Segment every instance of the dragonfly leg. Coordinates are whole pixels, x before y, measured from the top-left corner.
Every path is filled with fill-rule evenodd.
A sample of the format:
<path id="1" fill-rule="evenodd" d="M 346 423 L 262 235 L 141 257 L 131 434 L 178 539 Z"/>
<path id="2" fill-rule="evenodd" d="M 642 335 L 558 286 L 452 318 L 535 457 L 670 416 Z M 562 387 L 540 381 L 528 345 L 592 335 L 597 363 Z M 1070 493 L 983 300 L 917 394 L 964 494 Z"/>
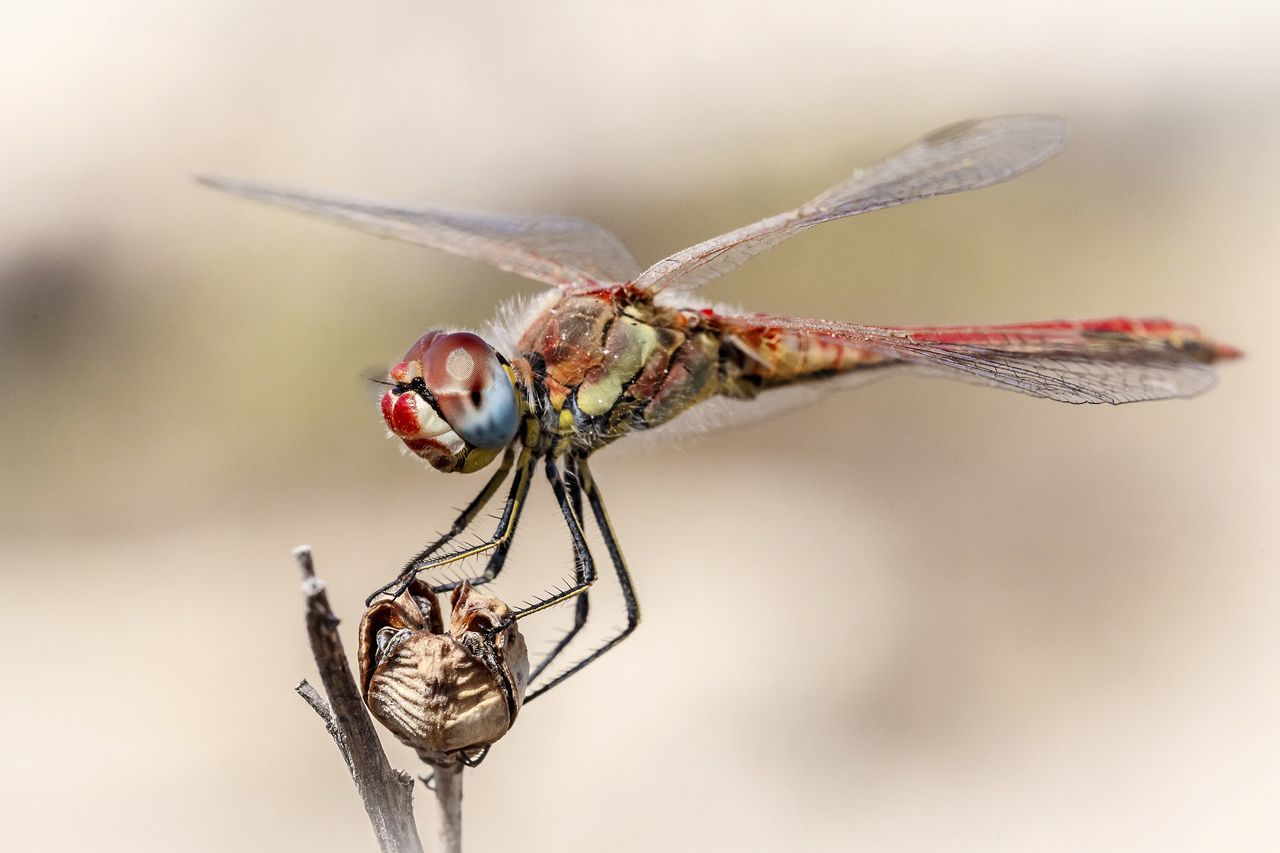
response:
<path id="1" fill-rule="evenodd" d="M 490 629 L 490 633 L 495 635 L 517 620 L 542 611 L 582 594 L 595 582 L 597 575 L 592 556 L 587 545 L 583 528 L 571 502 L 565 482 L 553 455 L 549 453 L 545 458 L 545 469 L 558 505 L 561 509 L 569 531 L 574 552 L 574 582 L 565 589 L 557 589 L 544 597 L 516 610 L 502 622 Z"/>
<path id="2" fill-rule="evenodd" d="M 469 756 L 464 752 L 459 752 L 456 757 L 459 764 L 469 768 L 474 768 L 479 766 L 489 754 L 492 744 L 482 747 L 475 756 Z M 435 790 L 435 780 L 436 772 L 434 770 L 418 777 L 427 789 L 433 791 Z"/>
<path id="3" fill-rule="evenodd" d="M 465 582 L 469 583 L 473 586 L 482 586 L 495 580 L 503 569 L 514 538 L 509 536 L 497 546 L 491 554 L 484 570 L 480 575 L 460 580 L 445 582 L 432 587 L 433 592 L 439 594 L 452 591 Z M 514 515 L 511 522 L 513 526 L 518 525 L 520 516 L 524 506 L 528 488 L 529 480 L 525 481 L 524 493 L 518 496 L 514 511 Z"/>
<path id="4" fill-rule="evenodd" d="M 511 539 L 527 496 L 532 470 L 533 458 L 530 450 L 527 446 L 522 449 L 515 465 L 516 471 L 503 511 L 494 534 L 487 541 L 430 559 L 430 555 L 440 545 L 434 544 L 408 562 L 395 579 L 374 591 L 366 600 L 366 606 L 381 594 L 388 594 L 394 597 L 403 592 L 417 575 L 474 556 L 501 548 Z M 480 495 L 464 511 L 459 521 L 469 514 L 473 517 L 487 501 L 486 492 L 492 494 L 501 483 L 501 469 L 490 481 Z M 447 534 L 442 539 L 447 542 L 453 537 Z M 507 465 L 505 457 L 503 465 Z"/>
<path id="5" fill-rule="evenodd" d="M 497 469 L 477 496 L 462 510 L 449 529 L 416 555 L 410 562 L 416 563 L 424 560 L 465 531 L 482 509 L 486 506 L 510 472 L 514 462 L 514 451 L 512 447 L 508 447 Z"/>
<path id="6" fill-rule="evenodd" d="M 484 570 L 480 575 L 464 579 L 445 582 L 432 586 L 432 591 L 438 594 L 450 592 L 460 586 L 465 582 L 473 586 L 482 586 L 495 580 L 505 566 L 505 562 L 511 546 L 511 538 L 496 547 L 491 554 Z M 518 523 L 519 514 L 521 507 L 517 507 L 515 523 Z"/>
<path id="7" fill-rule="evenodd" d="M 504 567 L 513 540 L 509 538 L 494 549 L 483 572 L 479 575 L 461 580 L 446 582 L 432 587 L 433 592 L 439 594 L 452 591 L 465 582 L 475 586 L 482 586 L 495 580 Z M 581 524 L 582 514 L 582 504 L 581 493 L 575 473 L 567 481 L 571 498 Z M 514 523 L 518 524 L 519 516 L 525 502 L 522 496 L 516 508 L 516 517 Z"/>
<path id="8" fill-rule="evenodd" d="M 575 601 L 575 613 L 573 623 L 552 648 L 530 672 L 529 680 L 531 684 L 546 669 L 573 640 L 586 624 L 589 612 L 589 592 L 584 591 Z M 578 471 L 578 457 L 570 456 L 567 461 L 565 481 L 570 502 L 581 526 L 585 531 L 585 521 L 581 481 Z"/>
<path id="9" fill-rule="evenodd" d="M 468 756 L 464 753 L 459 753 L 459 761 L 464 767 L 473 768 L 478 767 L 489 754 L 492 744 L 484 746 L 475 756 Z"/>
<path id="10" fill-rule="evenodd" d="M 640 609 L 633 585 L 601 496 L 599 489 L 590 472 L 585 459 L 580 459 L 576 466 L 581 482 L 619 581 L 626 611 L 626 625 L 596 649 L 545 684 L 540 685 L 525 696 L 525 703 L 545 693 L 588 665 L 617 645 L 635 630 L 640 621 Z"/>

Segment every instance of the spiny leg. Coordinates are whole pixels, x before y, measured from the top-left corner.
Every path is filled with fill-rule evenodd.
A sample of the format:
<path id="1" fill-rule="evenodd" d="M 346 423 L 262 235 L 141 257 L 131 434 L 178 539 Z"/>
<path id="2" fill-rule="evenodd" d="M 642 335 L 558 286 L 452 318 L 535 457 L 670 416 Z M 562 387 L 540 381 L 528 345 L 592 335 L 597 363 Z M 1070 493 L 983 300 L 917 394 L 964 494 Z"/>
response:
<path id="1" fill-rule="evenodd" d="M 513 465 L 515 456 L 513 446 L 508 446 L 498 468 L 478 495 L 462 510 L 449 529 L 409 561 L 410 565 L 426 559 L 467 529 L 482 509 L 486 506 L 508 475 Z"/>
<path id="2" fill-rule="evenodd" d="M 433 585 L 432 590 L 437 594 L 450 592 L 460 586 L 464 581 L 474 586 L 481 586 L 492 582 L 502 571 L 514 540 L 514 536 L 509 536 L 494 549 L 482 573 L 477 576 Z M 514 514 L 511 520 L 512 528 L 518 525 L 526 500 L 531 480 L 531 475 L 524 480 L 522 491 L 515 497 Z"/>
<path id="3" fill-rule="evenodd" d="M 451 592 L 465 582 L 475 586 L 482 586 L 491 582 L 498 576 L 504 567 L 513 540 L 509 538 L 493 550 L 483 572 L 477 576 L 446 582 L 432 586 L 432 591 L 437 594 Z M 513 523 L 518 523 L 522 506 L 518 505 L 516 511 L 516 518 Z"/>
<path id="4" fill-rule="evenodd" d="M 597 524 L 600 530 L 619 581 L 626 609 L 627 625 L 596 649 L 548 682 L 528 693 L 524 699 L 525 704 L 543 694 L 584 668 L 618 644 L 636 629 L 639 623 L 640 611 L 634 588 L 611 525 L 599 490 L 584 458 L 577 462 L 577 470 Z"/>
<path id="5" fill-rule="evenodd" d="M 509 541 L 513 533 L 526 497 L 530 480 L 533 460 L 529 447 L 525 446 L 521 450 L 511 488 L 495 532 L 488 541 L 431 559 L 426 559 L 421 555 L 408 562 L 395 579 L 374 591 L 366 600 L 367 607 L 376 598 L 384 593 L 395 597 L 402 593 L 419 573 L 430 571 L 439 567 L 491 551 Z"/>
<path id="6" fill-rule="evenodd" d="M 532 670 L 529 676 L 529 683 L 534 682 L 539 676 L 573 640 L 586 624 L 589 612 L 589 592 L 584 592 L 576 599 L 574 620 L 572 625 L 554 646 Z M 580 525 L 585 533 L 585 518 L 583 510 L 583 494 L 578 469 L 578 458 L 570 455 L 566 462 L 565 480 L 569 498 Z"/>
<path id="7" fill-rule="evenodd" d="M 553 454 L 548 453 L 545 458 L 545 471 L 568 527 L 574 552 L 574 583 L 565 589 L 558 589 L 542 598 L 516 610 L 501 623 L 490 629 L 490 633 L 495 635 L 517 620 L 542 611 L 583 593 L 595 582 L 597 575 L 593 559 L 586 542 L 584 532 L 570 500 L 566 487 Z"/>

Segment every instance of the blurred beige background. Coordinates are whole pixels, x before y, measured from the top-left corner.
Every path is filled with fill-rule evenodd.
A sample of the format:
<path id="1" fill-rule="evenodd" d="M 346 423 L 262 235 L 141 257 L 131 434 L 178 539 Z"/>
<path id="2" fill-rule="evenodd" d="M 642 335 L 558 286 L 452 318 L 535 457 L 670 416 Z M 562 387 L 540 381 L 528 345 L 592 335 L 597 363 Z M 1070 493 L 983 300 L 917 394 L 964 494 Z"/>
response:
<path id="1" fill-rule="evenodd" d="M 1011 184 L 823 227 L 714 284 L 707 295 L 762 310 L 881 323 L 991 322 L 1136 313 L 1190 320 L 1249 352 L 1208 396 L 1189 402 L 1084 409 L 920 378 L 888 381 L 764 423 L 670 450 L 602 453 L 596 465 L 646 607 L 642 630 L 603 662 L 534 705 L 466 785 L 466 834 L 471 850 L 1273 850 L 1280 846 L 1277 515 L 1280 27 L 1269 3 L 762 3 L 531 4 L 152 2 L 26 4 L 8 9 L 0 44 L 0 633 L 3 850 L 369 850 L 373 839 L 336 751 L 292 686 L 312 673 L 290 547 L 310 542 L 351 637 L 361 599 L 449 518 L 480 482 L 428 472 L 386 440 L 363 372 L 394 358 L 427 327 L 479 326 L 502 300 L 531 290 L 510 275 L 221 197 L 190 182 L 198 171 L 477 208 L 562 211 L 601 220 L 646 260 L 805 199 L 855 166 L 952 119 L 1024 110 L 1068 116 L 1077 135 L 1064 156 Z M 518 601 L 567 571 L 568 544 L 540 490 L 499 593 Z M 536 650 L 571 613 L 561 609 L 531 629 Z M 603 632 L 616 599 L 603 591 L 593 606 Z"/>

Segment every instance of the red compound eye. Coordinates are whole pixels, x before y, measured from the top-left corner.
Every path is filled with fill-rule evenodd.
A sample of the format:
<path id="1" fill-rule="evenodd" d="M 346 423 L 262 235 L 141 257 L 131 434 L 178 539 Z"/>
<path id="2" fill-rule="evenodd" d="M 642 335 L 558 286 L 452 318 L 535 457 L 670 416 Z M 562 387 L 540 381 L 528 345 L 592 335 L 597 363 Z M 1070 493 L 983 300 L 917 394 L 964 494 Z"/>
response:
<path id="1" fill-rule="evenodd" d="M 493 349 L 483 339 L 471 333 L 457 332 L 435 336 L 428 342 L 422 354 L 423 380 L 445 419 L 459 436 L 474 447 L 499 448 L 508 445 L 518 429 L 518 408 L 514 387 Z"/>

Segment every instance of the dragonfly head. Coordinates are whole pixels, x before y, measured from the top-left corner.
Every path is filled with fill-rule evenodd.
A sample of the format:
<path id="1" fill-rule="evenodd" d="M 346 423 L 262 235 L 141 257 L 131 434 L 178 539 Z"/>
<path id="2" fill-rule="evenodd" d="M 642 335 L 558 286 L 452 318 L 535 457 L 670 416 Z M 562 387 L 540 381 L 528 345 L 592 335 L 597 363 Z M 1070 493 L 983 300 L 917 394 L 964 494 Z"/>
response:
<path id="1" fill-rule="evenodd" d="M 381 398 L 381 410 L 387 426 L 409 449 L 440 471 L 468 473 L 485 467 L 516 437 L 522 409 L 515 376 L 509 364 L 485 341 L 473 333 L 432 331 L 418 339 L 388 374 L 392 386 Z"/>

